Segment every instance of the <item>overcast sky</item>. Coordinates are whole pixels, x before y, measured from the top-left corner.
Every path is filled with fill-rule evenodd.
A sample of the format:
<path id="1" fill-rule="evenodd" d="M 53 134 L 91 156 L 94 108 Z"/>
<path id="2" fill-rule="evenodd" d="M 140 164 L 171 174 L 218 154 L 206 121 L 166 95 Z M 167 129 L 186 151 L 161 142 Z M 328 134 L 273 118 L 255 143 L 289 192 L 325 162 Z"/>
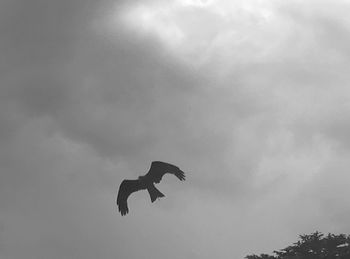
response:
<path id="1" fill-rule="evenodd" d="M 269 0 L 173 0 L 116 1 L 64 0 L 2 0 L 0 7 L 0 258 L 9 259 L 94 259 L 98 258 L 147 259 L 227 258 L 238 259 L 253 253 L 269 253 L 295 242 L 299 234 L 308 234 L 317 230 L 326 233 L 350 233 L 350 173 L 350 17 L 350 2 L 343 0 L 291 0 L 285 1 Z M 146 192 L 134 193 L 129 200 L 130 213 L 124 217 L 118 214 L 115 201 L 120 182 L 124 179 L 133 179 L 146 172 L 154 159 L 176 164 L 187 173 L 187 181 L 181 182 L 169 174 L 157 187 L 167 196 L 152 204 Z"/>

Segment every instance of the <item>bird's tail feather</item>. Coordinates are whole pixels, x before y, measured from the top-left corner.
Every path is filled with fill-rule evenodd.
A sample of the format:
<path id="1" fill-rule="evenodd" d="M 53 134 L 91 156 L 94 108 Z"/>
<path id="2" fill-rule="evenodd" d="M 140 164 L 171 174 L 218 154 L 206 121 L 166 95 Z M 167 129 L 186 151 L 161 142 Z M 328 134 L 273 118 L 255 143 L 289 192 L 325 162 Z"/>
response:
<path id="1" fill-rule="evenodd" d="M 153 202 L 158 198 L 160 198 L 166 196 L 162 193 L 152 184 L 153 185 L 150 185 L 147 189 L 149 193 L 152 203 Z"/>

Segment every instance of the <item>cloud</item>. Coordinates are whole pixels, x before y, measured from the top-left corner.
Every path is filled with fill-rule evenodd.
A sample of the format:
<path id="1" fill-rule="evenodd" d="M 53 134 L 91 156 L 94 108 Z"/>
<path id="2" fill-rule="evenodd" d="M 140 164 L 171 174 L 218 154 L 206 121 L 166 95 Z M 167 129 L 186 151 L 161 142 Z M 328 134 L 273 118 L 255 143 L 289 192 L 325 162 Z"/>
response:
<path id="1" fill-rule="evenodd" d="M 3 54 L 0 96 L 0 188 L 0 255 L 9 258 L 67 257 L 82 258 L 113 258 L 117 255 L 126 258 L 176 258 L 243 257 L 250 253 L 270 252 L 296 240 L 297 235 L 315 230 L 337 232 L 346 232 L 349 209 L 345 204 L 349 145 L 348 43 L 347 33 L 349 29 L 346 1 L 335 3 L 329 1 L 311 2 L 291 1 L 287 3 L 259 1 L 196 1 L 98 2 L 75 1 L 52 3 L 14 1 L 1 4 L 2 39 L 0 50 Z M 151 205 L 146 193 L 136 193 L 130 201 L 131 214 L 123 219 L 117 215 L 114 201 L 118 185 L 124 178 L 134 178 L 146 171 L 151 160 L 164 160 L 178 165 L 187 172 L 187 182 L 181 184 L 169 176 L 159 187 L 167 198 Z"/>

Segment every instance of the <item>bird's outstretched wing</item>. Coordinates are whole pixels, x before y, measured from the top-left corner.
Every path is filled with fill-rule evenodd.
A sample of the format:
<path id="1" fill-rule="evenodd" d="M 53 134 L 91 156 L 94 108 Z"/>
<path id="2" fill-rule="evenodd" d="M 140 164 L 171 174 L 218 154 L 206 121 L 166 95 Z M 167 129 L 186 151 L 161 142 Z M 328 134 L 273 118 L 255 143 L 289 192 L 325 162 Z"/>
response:
<path id="1" fill-rule="evenodd" d="M 168 173 L 173 174 L 181 181 L 185 180 L 185 175 L 183 171 L 179 169 L 180 168 L 176 166 L 171 164 L 159 161 L 156 161 L 152 162 L 151 166 L 148 172 L 145 176 L 146 177 L 151 181 L 157 183 L 159 183 L 162 178 L 164 174 Z"/>
<path id="2" fill-rule="evenodd" d="M 123 215 L 127 214 L 129 211 L 128 207 L 127 202 L 128 197 L 134 192 L 138 191 L 142 189 L 140 184 L 139 180 L 123 180 L 121 184 L 120 185 L 117 198 L 117 202 L 116 200 L 118 206 L 119 212 Z"/>

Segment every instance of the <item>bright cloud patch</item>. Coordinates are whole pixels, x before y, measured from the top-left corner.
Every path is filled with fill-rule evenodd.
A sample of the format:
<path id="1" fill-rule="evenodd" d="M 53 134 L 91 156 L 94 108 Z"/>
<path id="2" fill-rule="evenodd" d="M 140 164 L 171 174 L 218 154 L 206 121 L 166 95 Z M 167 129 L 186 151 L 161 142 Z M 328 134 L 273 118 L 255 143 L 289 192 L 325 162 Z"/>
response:
<path id="1" fill-rule="evenodd" d="M 248 3 L 244 1 L 194 1 L 183 0 L 179 1 L 159 2 L 144 4 L 137 4 L 129 6 L 120 13 L 115 14 L 120 18 L 121 17 L 126 26 L 134 30 L 137 34 L 152 35 L 160 40 L 163 44 L 182 59 L 195 64 L 199 64 L 207 62 L 212 56 L 220 54 L 238 58 L 247 58 L 247 53 L 252 59 L 252 55 L 260 56 L 265 54 L 275 44 L 270 41 L 271 37 L 275 37 L 275 42 L 281 41 L 281 34 L 277 31 L 281 25 L 276 26 L 273 7 L 261 1 L 255 1 Z"/>

